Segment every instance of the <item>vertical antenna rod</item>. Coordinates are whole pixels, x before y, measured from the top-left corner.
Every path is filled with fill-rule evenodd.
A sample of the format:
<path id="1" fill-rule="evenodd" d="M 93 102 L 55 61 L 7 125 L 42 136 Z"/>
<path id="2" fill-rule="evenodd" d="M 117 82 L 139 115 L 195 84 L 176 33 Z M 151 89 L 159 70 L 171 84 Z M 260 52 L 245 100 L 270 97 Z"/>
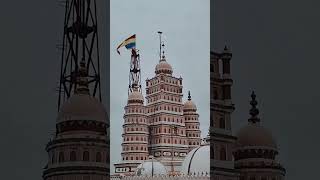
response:
<path id="1" fill-rule="evenodd" d="M 161 60 L 161 56 L 162 50 L 161 52 L 162 48 L 162 42 L 161 38 L 162 32 L 160 31 L 158 31 L 160 42 L 160 47 L 159 56 L 159 60 Z"/>

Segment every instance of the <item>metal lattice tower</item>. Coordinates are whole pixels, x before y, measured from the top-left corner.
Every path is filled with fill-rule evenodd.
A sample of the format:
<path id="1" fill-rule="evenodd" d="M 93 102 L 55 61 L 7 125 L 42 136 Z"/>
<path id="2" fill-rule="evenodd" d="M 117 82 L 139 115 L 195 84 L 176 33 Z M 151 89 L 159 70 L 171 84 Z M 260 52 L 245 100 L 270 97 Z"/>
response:
<path id="1" fill-rule="evenodd" d="M 79 64 L 82 60 L 85 62 L 88 74 L 88 83 L 90 90 L 90 95 L 91 95 L 97 98 L 101 101 L 100 71 L 98 34 L 97 27 L 97 17 L 96 0 L 67 0 L 65 3 L 65 11 L 64 28 L 62 48 L 62 52 L 60 77 L 58 107 L 58 111 L 62 103 L 68 99 L 73 94 L 74 94 L 78 84 L 77 80 L 79 76 Z"/>

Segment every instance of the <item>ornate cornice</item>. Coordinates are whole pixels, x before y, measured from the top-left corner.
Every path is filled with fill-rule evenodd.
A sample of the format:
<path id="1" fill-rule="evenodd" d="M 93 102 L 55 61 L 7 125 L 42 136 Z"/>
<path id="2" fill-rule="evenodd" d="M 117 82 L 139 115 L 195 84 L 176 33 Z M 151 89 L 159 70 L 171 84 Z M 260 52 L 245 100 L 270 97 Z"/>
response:
<path id="1" fill-rule="evenodd" d="M 56 134 L 65 133 L 63 132 L 72 131 L 83 131 L 81 130 L 97 132 L 103 134 L 101 135 L 106 135 L 106 133 L 107 123 L 103 122 L 96 121 L 92 120 L 73 120 L 69 121 L 65 121 L 61 122 L 56 125 Z"/>
<path id="2" fill-rule="evenodd" d="M 109 143 L 107 139 L 88 138 L 64 138 L 62 139 L 55 139 L 48 142 L 46 146 L 46 151 L 48 152 L 50 149 L 65 143 L 78 143 L 78 144 L 82 142 L 91 143 L 98 143 L 105 144 L 107 148 L 107 144 Z"/>

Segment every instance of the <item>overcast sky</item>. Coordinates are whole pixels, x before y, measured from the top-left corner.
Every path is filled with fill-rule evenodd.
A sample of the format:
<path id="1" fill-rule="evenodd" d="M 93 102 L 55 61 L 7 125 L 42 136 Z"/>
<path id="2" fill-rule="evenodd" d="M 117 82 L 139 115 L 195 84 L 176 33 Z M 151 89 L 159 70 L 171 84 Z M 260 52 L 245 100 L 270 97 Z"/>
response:
<path id="1" fill-rule="evenodd" d="M 280 152 L 280 159 L 287 171 L 286 180 L 319 179 L 318 173 L 320 156 L 319 134 L 319 103 L 320 99 L 319 72 L 320 63 L 319 58 L 320 27 L 319 23 L 320 15 L 320 2 L 312 0 L 301 1 L 295 0 L 270 0 L 266 1 L 244 0 L 239 1 L 229 0 L 215 0 L 212 8 L 213 14 L 212 24 L 213 35 L 211 39 L 216 50 L 222 50 L 225 44 L 230 46 L 233 54 L 232 63 L 232 76 L 234 80 L 233 93 L 233 100 L 236 109 L 233 115 L 234 130 L 235 134 L 238 129 L 246 124 L 249 116 L 249 104 L 251 89 L 256 91 L 262 124 L 273 132 L 278 144 Z"/>
<path id="2" fill-rule="evenodd" d="M 111 59 L 110 63 L 111 87 L 110 91 L 111 99 L 110 119 L 111 123 L 111 173 L 115 172 L 113 164 L 119 162 L 121 158 L 120 154 L 122 139 L 123 109 L 127 102 L 128 81 L 130 54 L 125 48 L 121 49 L 121 57 L 116 53 L 116 47 L 125 39 L 133 34 L 137 35 L 137 47 L 140 51 L 142 75 L 142 81 L 143 93 L 145 96 L 145 82 L 146 78 L 151 78 L 155 75 L 154 71 L 156 65 L 159 61 L 159 39 L 157 31 L 162 31 L 165 44 L 165 53 L 167 58 L 167 62 L 172 65 L 174 76 L 183 78 L 183 102 L 187 97 L 187 91 L 191 90 L 192 99 L 197 105 L 201 124 L 202 136 L 207 136 L 209 123 L 209 67 L 210 33 L 209 23 L 210 21 L 209 0 L 164 0 L 160 1 L 140 0 L 111 0 L 110 43 L 110 51 Z"/>

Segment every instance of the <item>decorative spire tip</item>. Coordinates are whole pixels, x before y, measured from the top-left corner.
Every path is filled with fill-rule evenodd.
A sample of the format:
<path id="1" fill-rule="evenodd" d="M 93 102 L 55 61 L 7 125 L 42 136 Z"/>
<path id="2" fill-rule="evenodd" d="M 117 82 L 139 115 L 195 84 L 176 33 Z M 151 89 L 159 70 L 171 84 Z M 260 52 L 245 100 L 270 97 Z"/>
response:
<path id="1" fill-rule="evenodd" d="M 189 90 L 188 92 L 188 99 L 190 102 L 191 99 L 191 95 Z"/>
<path id="2" fill-rule="evenodd" d="M 258 117 L 259 113 L 259 109 L 256 107 L 258 103 L 256 100 L 256 95 L 254 91 L 253 90 L 251 94 L 251 98 L 250 105 L 251 105 L 250 114 L 251 116 L 248 121 L 252 123 L 256 123 L 261 121 L 260 120 Z"/>

